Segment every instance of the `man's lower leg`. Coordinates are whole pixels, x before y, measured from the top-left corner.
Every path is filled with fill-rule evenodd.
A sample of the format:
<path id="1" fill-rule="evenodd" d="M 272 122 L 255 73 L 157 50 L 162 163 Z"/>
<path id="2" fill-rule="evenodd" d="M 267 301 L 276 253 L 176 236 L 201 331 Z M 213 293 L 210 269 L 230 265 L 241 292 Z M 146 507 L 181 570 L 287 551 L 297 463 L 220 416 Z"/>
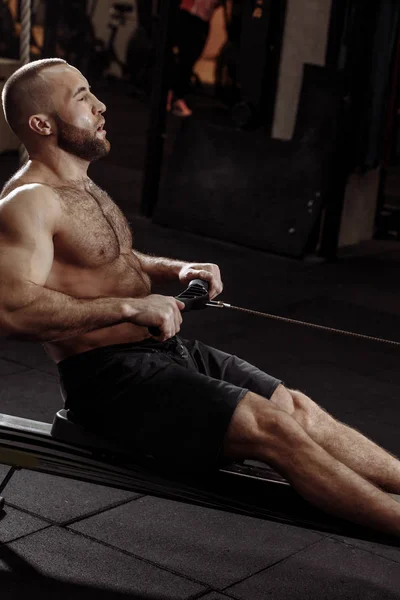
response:
<path id="1" fill-rule="evenodd" d="M 332 456 L 308 436 L 299 424 L 292 419 L 292 423 L 286 424 L 277 440 L 269 440 L 268 434 L 259 458 L 270 464 L 285 476 L 296 490 L 308 501 L 323 511 L 373 529 L 400 537 L 400 504 L 387 494 Z"/>
<path id="2" fill-rule="evenodd" d="M 400 495 L 400 461 L 356 430 L 336 420 L 330 415 L 308 398 L 301 394 L 310 403 L 311 413 L 310 426 L 306 428 L 308 435 L 331 455 L 370 482 L 388 492 Z M 298 391 L 293 394 L 300 394 Z"/>

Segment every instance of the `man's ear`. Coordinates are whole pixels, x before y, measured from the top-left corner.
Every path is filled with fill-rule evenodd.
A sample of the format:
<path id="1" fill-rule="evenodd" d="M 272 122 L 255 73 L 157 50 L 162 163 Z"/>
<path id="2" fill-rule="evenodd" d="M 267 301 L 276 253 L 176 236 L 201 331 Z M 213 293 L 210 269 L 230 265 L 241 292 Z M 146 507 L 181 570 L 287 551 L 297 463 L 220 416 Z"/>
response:
<path id="1" fill-rule="evenodd" d="M 54 132 L 52 123 L 47 114 L 36 114 L 29 117 L 29 126 L 31 130 L 40 135 L 46 136 L 50 135 Z"/>

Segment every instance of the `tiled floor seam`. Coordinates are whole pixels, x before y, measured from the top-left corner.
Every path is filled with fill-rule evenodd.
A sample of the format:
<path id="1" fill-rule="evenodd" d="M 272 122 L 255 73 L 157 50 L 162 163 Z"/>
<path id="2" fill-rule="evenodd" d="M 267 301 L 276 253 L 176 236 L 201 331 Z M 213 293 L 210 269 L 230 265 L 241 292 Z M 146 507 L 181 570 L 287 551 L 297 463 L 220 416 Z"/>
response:
<path id="1" fill-rule="evenodd" d="M 9 507 L 26 514 L 35 518 L 43 521 L 50 525 L 58 525 L 60 524 L 42 515 L 35 512 L 29 510 L 11 502 L 7 501 L 7 499 L 6 498 L 5 509 L 6 511 L 7 507 Z"/>
<path id="2" fill-rule="evenodd" d="M 0 549 L 1 547 L 2 546 L 6 546 L 17 541 L 20 541 L 21 539 L 25 539 L 32 536 L 42 532 L 47 529 L 54 527 L 56 525 L 50 524 L 45 524 L 44 526 L 34 531 L 29 532 L 15 537 L 6 541 L 7 542 L 1 542 L 0 540 Z"/>
<path id="3" fill-rule="evenodd" d="M 218 591 L 214 590 L 210 590 L 212 591 L 202 592 L 201 591 L 201 595 L 198 595 L 194 597 L 194 600 L 201 600 L 201 599 L 206 597 L 207 596 L 211 593 L 217 593 L 218 595 L 223 597 L 227 599 L 228 600 L 236 600 L 232 597 L 234 596 L 229 596 L 219 590 Z"/>
<path id="4" fill-rule="evenodd" d="M 221 592 L 228 592 L 230 588 L 237 585 L 242 583 L 253 577 L 265 572 L 279 564 L 284 562 L 305 551 L 307 551 L 314 546 L 319 544 L 325 541 L 330 536 L 325 536 L 320 539 L 310 543 L 306 546 L 287 555 L 281 558 L 270 564 L 266 567 L 264 567 L 248 575 L 224 588 L 221 589 Z M 233 592 L 233 597 L 236 598 L 236 597 Z"/>
<path id="5" fill-rule="evenodd" d="M 82 515 L 73 518 L 68 520 L 55 523 L 61 527 L 67 527 L 71 525 L 79 522 L 91 517 L 96 516 L 113 509 L 146 497 L 146 494 L 141 494 L 136 497 L 134 497 L 118 501 L 115 502 L 106 506 Z"/>
<path id="6" fill-rule="evenodd" d="M 5 510 L 8 506 L 14 509 L 46 522 L 48 524 L 66 528 L 70 525 L 85 519 L 107 511 L 112 509 L 145 497 L 145 495 L 141 495 L 136 498 L 131 498 L 127 499 L 107 505 L 107 506 L 91 512 L 84 515 L 81 515 L 69 520 L 60 522 L 61 521 L 55 521 L 38 513 L 29 510 L 6 500 Z"/>
<path id="7" fill-rule="evenodd" d="M 54 373 L 53 373 L 46 369 L 39 367 L 41 366 L 31 367 L 32 370 L 40 372 L 41 374 L 45 374 L 54 379 L 58 381 L 59 379 L 59 377 Z M 60 396 L 60 408 L 62 408 L 62 401 Z"/>
<path id="8" fill-rule="evenodd" d="M 387 548 L 393 548 L 399 551 L 399 560 L 396 560 L 390 557 L 383 553 L 379 552 L 379 547 L 375 550 L 360 545 L 353 544 L 351 541 L 342 539 L 338 536 L 331 536 L 331 538 L 340 543 L 351 548 L 365 552 L 392 562 L 399 565 L 400 559 L 400 542 L 398 546 L 384 546 Z"/>
<path id="9" fill-rule="evenodd" d="M 203 586 L 208 589 L 208 593 L 221 591 L 217 588 L 213 588 L 210 584 L 201 580 L 190 576 L 152 560 L 128 551 L 90 535 L 67 527 L 66 529 L 71 533 L 84 537 L 84 538 L 99 544 L 130 557 L 138 560 L 184 579 Z M 236 583 L 230 584 L 235 586 Z"/>
<path id="10" fill-rule="evenodd" d="M 34 367 L 26 365 L 26 364 L 20 361 L 13 359 L 6 357 L 8 356 L 0 355 L 0 359 L 4 361 L 9 363 L 14 364 L 20 367 L 25 367 L 25 370 L 34 370 Z M 21 374 L 25 372 L 26 371 L 19 371 Z"/>

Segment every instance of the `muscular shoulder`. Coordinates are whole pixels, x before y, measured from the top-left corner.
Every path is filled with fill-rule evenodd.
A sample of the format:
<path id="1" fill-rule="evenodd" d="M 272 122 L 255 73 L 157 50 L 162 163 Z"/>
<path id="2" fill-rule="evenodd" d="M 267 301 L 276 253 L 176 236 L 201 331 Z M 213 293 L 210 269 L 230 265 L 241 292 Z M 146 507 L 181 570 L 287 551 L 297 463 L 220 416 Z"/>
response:
<path id="1" fill-rule="evenodd" d="M 18 186 L 14 188 L 1 198 L 0 203 L 0 230 L 8 229 L 21 226 L 24 228 L 29 225 L 32 226 L 35 224 L 50 229 L 54 232 L 57 230 L 61 212 L 60 201 L 57 192 L 49 186 L 39 183 L 26 183 Z"/>

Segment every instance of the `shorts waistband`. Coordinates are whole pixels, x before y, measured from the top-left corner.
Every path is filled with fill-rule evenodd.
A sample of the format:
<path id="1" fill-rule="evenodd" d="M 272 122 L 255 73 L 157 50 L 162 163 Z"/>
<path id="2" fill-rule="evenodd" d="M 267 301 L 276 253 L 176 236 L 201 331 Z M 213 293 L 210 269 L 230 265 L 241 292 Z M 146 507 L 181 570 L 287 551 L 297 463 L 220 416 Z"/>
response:
<path id="1" fill-rule="evenodd" d="M 113 355 L 121 351 L 124 352 L 131 350 L 142 350 L 167 351 L 177 347 L 182 342 L 178 336 L 174 336 L 163 342 L 161 342 L 153 338 L 149 338 L 138 342 L 132 342 L 99 347 L 77 354 L 68 357 L 58 363 L 57 367 L 60 373 L 75 369 L 84 364 L 99 360 L 99 357 L 104 357 Z"/>

